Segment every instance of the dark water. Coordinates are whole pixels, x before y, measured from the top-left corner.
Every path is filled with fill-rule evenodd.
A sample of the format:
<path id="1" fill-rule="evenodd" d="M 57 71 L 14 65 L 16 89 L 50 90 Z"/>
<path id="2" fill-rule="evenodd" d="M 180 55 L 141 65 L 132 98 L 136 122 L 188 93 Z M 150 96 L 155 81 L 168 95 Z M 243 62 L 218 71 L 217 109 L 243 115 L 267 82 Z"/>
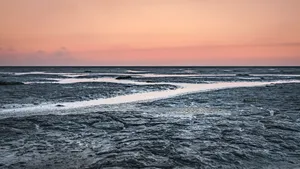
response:
<path id="1" fill-rule="evenodd" d="M 66 115 L 47 113 L 23 116 L 26 112 L 10 115 L 3 113 L 8 110 L 31 106 L 41 106 L 47 103 L 53 103 L 70 102 L 112 97 L 120 95 L 143 92 L 163 90 L 174 90 L 177 86 L 167 85 L 144 85 L 109 83 L 98 83 L 92 82 L 65 84 L 52 83 L 53 79 L 72 78 L 90 78 L 117 77 L 125 73 L 134 75 L 130 80 L 144 82 L 148 81 L 155 82 L 207 83 L 223 81 L 256 81 L 299 80 L 300 68 L 296 67 L 185 67 L 152 68 L 146 67 L 122 67 L 118 68 L 80 67 L 71 68 L 57 67 L 35 67 L 17 68 L 8 67 L 0 69 L 0 82 L 44 82 L 19 85 L 0 85 L 0 168 L 171 168 L 289 168 L 300 168 L 300 84 L 296 83 L 271 85 L 256 87 L 227 89 L 190 94 L 159 100 L 155 100 L 137 103 L 131 103 L 107 106 L 105 110 L 100 107 L 86 109 L 72 110 Z M 205 76 L 187 77 L 140 77 L 133 74 L 205 74 Z M 80 73 L 80 76 L 70 77 L 54 73 Z M 49 74 L 37 73 L 18 75 L 17 72 L 45 72 Z M 117 73 L 115 74 L 100 74 L 102 73 Z M 78 112 L 86 112 L 78 115 Z"/>

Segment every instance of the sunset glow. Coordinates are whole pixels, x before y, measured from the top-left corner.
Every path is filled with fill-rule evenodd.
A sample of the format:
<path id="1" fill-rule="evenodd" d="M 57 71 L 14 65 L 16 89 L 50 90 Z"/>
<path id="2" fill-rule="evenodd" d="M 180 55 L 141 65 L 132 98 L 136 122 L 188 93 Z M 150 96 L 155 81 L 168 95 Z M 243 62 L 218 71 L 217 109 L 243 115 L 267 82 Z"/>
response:
<path id="1" fill-rule="evenodd" d="M 300 0 L 295 0 L 0 0 L 0 65 L 190 65 L 194 66 L 209 65 L 300 65 Z"/>

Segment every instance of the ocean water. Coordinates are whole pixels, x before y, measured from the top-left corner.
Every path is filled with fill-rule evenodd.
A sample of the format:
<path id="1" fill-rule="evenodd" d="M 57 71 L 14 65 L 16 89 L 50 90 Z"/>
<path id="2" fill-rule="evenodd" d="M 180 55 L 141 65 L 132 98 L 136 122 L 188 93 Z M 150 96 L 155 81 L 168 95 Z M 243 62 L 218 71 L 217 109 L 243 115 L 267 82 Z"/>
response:
<path id="1" fill-rule="evenodd" d="M 295 168 L 300 167 L 300 122 L 300 67 L 0 67 L 0 168 L 184 168 Z"/>

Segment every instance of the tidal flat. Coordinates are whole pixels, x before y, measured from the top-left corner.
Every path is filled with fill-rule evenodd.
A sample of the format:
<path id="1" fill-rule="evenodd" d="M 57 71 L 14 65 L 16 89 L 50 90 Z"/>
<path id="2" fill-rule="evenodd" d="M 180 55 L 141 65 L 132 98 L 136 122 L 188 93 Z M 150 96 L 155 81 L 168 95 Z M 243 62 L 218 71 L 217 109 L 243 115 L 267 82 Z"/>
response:
<path id="1" fill-rule="evenodd" d="M 300 168 L 300 67 L 0 67 L 0 168 L 6 169 L 31 168 L 81 169 L 114 168 L 146 168 L 150 169 L 169 168 L 277 168 L 291 169 Z"/>

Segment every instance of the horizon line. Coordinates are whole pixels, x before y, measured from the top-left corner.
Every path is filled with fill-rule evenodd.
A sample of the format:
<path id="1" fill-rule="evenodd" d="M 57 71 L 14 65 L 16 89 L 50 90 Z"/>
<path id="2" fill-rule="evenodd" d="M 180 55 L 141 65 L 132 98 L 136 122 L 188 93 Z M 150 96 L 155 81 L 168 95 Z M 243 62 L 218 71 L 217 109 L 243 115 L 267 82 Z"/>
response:
<path id="1" fill-rule="evenodd" d="M 300 67 L 300 65 L 258 65 L 260 66 L 254 65 L 204 65 L 206 66 L 202 65 L 139 65 L 141 66 L 133 65 L 91 65 L 93 66 L 85 65 L 46 65 L 48 66 L 42 65 L 25 65 L 27 66 L 22 65 L 18 65 L 2 66 L 0 64 L 0 68 L 7 67 L 67 67 L 89 67 L 279 67 L 277 68 L 284 67 Z"/>

